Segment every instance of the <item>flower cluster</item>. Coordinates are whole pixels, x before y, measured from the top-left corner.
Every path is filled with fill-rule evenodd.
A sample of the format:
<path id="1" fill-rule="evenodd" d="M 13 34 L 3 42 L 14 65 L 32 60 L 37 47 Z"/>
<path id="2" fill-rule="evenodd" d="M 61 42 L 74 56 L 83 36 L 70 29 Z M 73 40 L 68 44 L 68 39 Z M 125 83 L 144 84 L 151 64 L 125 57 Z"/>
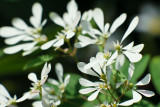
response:
<path id="1" fill-rule="evenodd" d="M 79 84 L 83 86 L 83 88 L 78 90 L 80 94 L 89 94 L 87 101 L 93 101 L 97 98 L 102 95 L 106 97 L 104 102 L 99 101 L 98 107 L 110 107 L 125 106 L 129 106 L 140 101 L 142 98 L 141 94 L 146 97 L 150 97 L 154 96 L 154 92 L 147 90 L 138 89 L 137 86 L 141 86 L 149 84 L 151 78 L 151 74 L 147 74 L 142 80 L 136 83 L 132 82 L 132 77 L 134 73 L 135 68 L 134 63 L 139 62 L 142 58 L 141 52 L 145 44 L 141 44 L 134 46 L 134 42 L 129 43 L 128 45 L 124 46 L 124 41 L 131 33 L 135 29 L 138 24 L 139 20 L 138 16 L 134 17 L 125 33 L 120 41 L 113 41 L 112 47 L 114 47 L 114 51 L 109 50 L 106 48 L 106 44 L 109 39 L 112 35 L 125 21 L 127 17 L 126 13 L 121 14 L 111 25 L 108 23 L 105 24 L 104 19 L 104 13 L 100 8 L 96 8 L 92 10 L 88 10 L 81 15 L 81 13 L 78 9 L 78 6 L 75 0 L 70 0 L 67 5 L 67 13 L 66 11 L 61 18 L 56 12 L 50 12 L 49 17 L 51 21 L 58 25 L 62 27 L 60 31 L 57 32 L 54 38 L 49 39 L 49 35 L 43 34 L 43 27 L 46 23 L 47 19 L 42 20 L 42 13 L 43 9 L 40 3 L 34 3 L 32 9 L 32 15 L 29 20 L 33 27 L 28 26 L 22 19 L 18 18 L 13 18 L 12 23 L 13 27 L 7 26 L 0 28 L 0 35 L 5 38 L 5 43 L 10 46 L 4 49 L 4 53 L 9 54 L 14 54 L 18 52 L 23 51 L 22 56 L 28 55 L 37 50 L 40 49 L 44 51 L 52 47 L 54 48 L 54 51 L 58 51 L 62 52 L 67 55 L 74 58 L 78 68 L 84 74 L 87 79 L 83 77 L 79 78 Z M 28 92 L 25 92 L 23 96 L 19 99 L 15 96 L 12 98 L 4 86 L 0 84 L 0 107 L 13 106 L 17 106 L 16 104 L 25 100 L 30 99 L 41 99 L 32 103 L 33 107 L 56 107 L 63 103 L 63 101 L 66 101 L 66 86 L 70 83 L 70 79 L 71 75 L 69 74 L 64 77 L 63 67 L 62 64 L 58 63 L 55 66 L 55 70 L 58 80 L 50 78 L 48 79 L 49 74 L 51 70 L 51 64 L 45 64 L 41 72 L 40 80 L 39 81 L 35 73 L 30 73 L 27 78 L 32 81 L 32 86 Z M 89 63 L 79 62 L 76 57 L 76 53 L 78 48 L 83 48 L 92 44 L 98 46 L 99 50 L 95 57 L 91 57 Z M 128 68 L 128 77 L 120 70 L 124 64 L 125 60 L 128 60 L 130 64 Z M 132 97 L 126 101 L 122 101 L 122 97 L 128 92 L 132 93 Z M 70 42 L 71 38 L 75 41 L 73 47 Z M 91 75 L 93 79 L 92 81 L 88 80 Z M 93 26 L 93 21 L 97 27 Z M 65 42 L 68 47 L 65 47 Z"/>

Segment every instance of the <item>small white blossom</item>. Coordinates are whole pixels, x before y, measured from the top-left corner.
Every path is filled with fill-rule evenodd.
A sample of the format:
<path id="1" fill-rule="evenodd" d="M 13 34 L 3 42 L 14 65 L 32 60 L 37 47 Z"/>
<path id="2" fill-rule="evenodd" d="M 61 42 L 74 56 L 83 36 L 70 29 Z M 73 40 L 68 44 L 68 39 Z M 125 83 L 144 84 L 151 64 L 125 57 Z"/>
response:
<path id="1" fill-rule="evenodd" d="M 151 75 L 149 74 L 148 74 L 141 80 L 137 83 L 135 84 L 131 83 L 130 81 L 133 75 L 134 69 L 134 68 L 133 64 L 130 64 L 128 71 L 128 75 L 129 73 L 128 78 L 128 79 L 126 84 L 129 90 L 130 88 L 132 91 L 133 97 L 133 101 L 134 103 L 139 102 L 142 98 L 142 96 L 140 94 L 144 95 L 146 97 L 151 97 L 155 95 L 155 93 L 151 91 L 147 90 L 139 89 L 135 88 L 138 86 L 143 86 L 149 84 L 149 83 L 151 79 Z"/>
<path id="2" fill-rule="evenodd" d="M 64 44 L 64 40 L 67 39 L 68 39 L 72 38 L 75 34 L 76 28 L 80 20 L 81 15 L 79 11 L 78 12 L 78 7 L 75 1 L 76 0 L 71 0 L 67 5 L 67 13 L 66 11 L 63 15 L 63 18 L 62 18 L 55 12 L 51 12 L 49 15 L 50 19 L 56 24 L 63 27 L 64 29 L 60 32 L 62 33 L 58 33 L 58 36 L 57 34 L 56 39 L 54 39 L 48 42 L 41 47 L 42 51 L 43 50 L 49 49 L 52 45 L 57 48 L 58 48 Z"/>
<path id="3" fill-rule="evenodd" d="M 65 88 L 69 82 L 70 77 L 69 73 L 63 80 L 63 68 L 62 64 L 58 63 L 57 63 L 55 67 L 55 70 L 59 81 L 58 81 L 54 79 L 49 78 L 48 80 L 49 82 L 50 83 L 54 85 L 58 86 L 62 94 L 65 90 Z"/>
<path id="4" fill-rule="evenodd" d="M 48 73 L 49 73 L 51 69 L 51 65 L 49 63 L 48 66 L 46 62 L 42 70 L 41 74 L 41 78 L 42 79 L 38 80 L 36 74 L 35 73 L 31 73 L 28 75 L 28 79 L 32 81 L 33 83 L 32 82 L 33 87 L 31 89 L 31 93 L 39 93 L 40 92 L 43 85 L 46 81 L 48 77 Z"/>
<path id="5" fill-rule="evenodd" d="M 77 43 L 75 43 L 75 47 L 80 48 L 87 46 L 91 44 L 103 44 L 103 42 L 100 37 L 102 36 L 102 37 L 106 38 L 110 37 L 111 34 L 124 22 L 126 18 L 126 14 L 125 13 L 119 16 L 113 23 L 109 31 L 109 23 L 107 23 L 104 27 L 104 16 L 102 10 L 98 8 L 96 8 L 93 12 L 93 17 L 96 23 L 100 29 L 101 31 L 98 30 L 93 28 L 92 27 L 89 21 L 84 19 L 84 20 L 82 19 L 81 23 L 83 31 L 81 32 L 84 34 L 88 34 L 91 36 L 89 37 L 82 35 L 78 36 L 78 38 L 79 42 Z M 95 35 L 99 35 L 100 36 L 99 38 Z"/>
<path id="6" fill-rule="evenodd" d="M 105 83 L 101 82 L 92 82 L 86 79 L 82 78 L 80 78 L 79 81 L 80 84 L 85 87 L 89 87 L 90 88 L 85 88 L 78 91 L 82 94 L 87 94 L 92 92 L 94 93 L 90 95 L 87 100 L 89 101 L 93 101 L 95 98 L 96 100 L 96 98 L 101 90 L 104 89 L 106 90 L 108 87 Z"/>
<path id="7" fill-rule="evenodd" d="M 125 56 L 126 54 L 126 56 L 130 61 L 130 62 L 134 63 L 139 61 L 142 57 L 142 55 L 138 52 L 141 52 L 142 48 L 143 50 L 144 44 L 140 44 L 135 46 L 133 46 L 134 44 L 134 42 L 132 42 L 126 46 L 124 47 L 123 48 L 122 43 L 130 33 L 134 30 L 138 23 L 139 19 L 138 17 L 135 17 L 132 21 L 127 30 L 123 36 L 121 42 L 117 41 L 117 43 L 114 43 L 114 47 L 116 48 L 116 51 L 120 52 L 118 53 L 123 53 Z"/>
<path id="8" fill-rule="evenodd" d="M 34 26 L 32 27 L 28 26 L 23 20 L 19 18 L 15 18 L 12 20 L 12 24 L 14 27 L 7 26 L 3 27 L 0 28 L 0 35 L 5 38 L 5 43 L 9 45 L 14 45 L 4 49 L 4 52 L 8 54 L 13 54 L 18 52 L 22 50 L 27 52 L 23 53 L 23 55 L 27 55 L 31 53 L 37 49 L 39 48 L 36 45 L 36 44 L 45 42 L 47 39 L 47 37 L 45 35 L 41 34 L 42 28 L 45 24 L 46 23 L 46 19 L 42 22 L 41 23 L 42 17 L 42 11 L 43 11 L 42 7 L 40 3 L 34 3 L 32 8 L 32 12 L 33 16 L 30 17 L 30 23 Z M 24 43 L 16 45 L 15 44 L 19 43 L 20 41 L 25 42 L 27 43 Z"/>
<path id="9" fill-rule="evenodd" d="M 109 28 L 109 23 L 106 23 L 104 26 L 104 16 L 103 12 L 100 8 L 96 8 L 95 10 L 94 8 L 93 17 L 96 23 L 100 29 L 100 31 L 96 29 L 95 28 L 95 33 L 99 35 L 105 37 L 103 38 L 107 38 L 113 33 L 114 33 L 117 28 L 122 24 L 123 24 L 126 19 L 126 16 L 128 16 L 124 13 L 122 14 L 115 20 L 110 28 L 110 31 Z"/>
<path id="10" fill-rule="evenodd" d="M 12 98 L 6 88 L 1 84 L 0 85 L 0 107 L 16 107 L 16 105 L 14 104 L 21 102 L 25 100 L 24 97 L 24 96 L 18 99 L 17 98 L 15 94 L 13 98 Z"/>

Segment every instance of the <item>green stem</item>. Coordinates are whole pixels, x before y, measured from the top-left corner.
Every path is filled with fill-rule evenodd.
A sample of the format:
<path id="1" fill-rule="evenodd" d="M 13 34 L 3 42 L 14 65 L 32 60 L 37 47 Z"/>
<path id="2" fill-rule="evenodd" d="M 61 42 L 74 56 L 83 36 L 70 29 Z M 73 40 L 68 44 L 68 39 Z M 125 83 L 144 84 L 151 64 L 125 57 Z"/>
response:
<path id="1" fill-rule="evenodd" d="M 109 88 L 108 91 L 114 100 L 116 101 L 116 99 L 111 92 Z"/>

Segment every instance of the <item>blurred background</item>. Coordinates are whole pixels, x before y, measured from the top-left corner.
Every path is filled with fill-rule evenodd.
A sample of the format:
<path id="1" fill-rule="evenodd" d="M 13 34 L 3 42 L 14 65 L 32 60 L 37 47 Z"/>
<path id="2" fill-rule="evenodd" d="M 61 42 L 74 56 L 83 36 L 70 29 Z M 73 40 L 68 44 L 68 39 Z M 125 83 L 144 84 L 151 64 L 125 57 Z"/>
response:
<path id="1" fill-rule="evenodd" d="M 138 26 L 126 40 L 126 44 L 131 41 L 135 41 L 135 45 L 141 43 L 145 44 L 142 54 L 147 56 L 147 65 L 139 79 L 140 79 L 144 76 L 149 72 L 152 74 L 152 82 L 146 88 L 154 91 L 157 94 L 151 98 L 143 98 L 151 102 L 154 106 L 158 106 L 160 102 L 160 83 L 158 83 L 160 80 L 159 78 L 160 74 L 160 14 L 160 0 L 76 0 L 77 4 L 78 2 L 79 9 L 82 13 L 87 10 L 92 9 L 96 7 L 100 7 L 104 12 L 105 18 L 105 22 L 111 23 L 122 13 L 127 13 L 127 19 L 123 25 L 113 34 L 112 40 L 116 40 L 116 39 L 120 40 L 127 28 L 133 18 L 138 15 L 140 19 Z M 55 58 L 53 59 L 47 56 L 43 56 L 41 59 L 41 55 L 47 54 L 47 52 L 53 53 L 55 51 L 51 50 L 41 52 L 37 52 L 26 57 L 22 57 L 21 53 L 16 54 L 12 55 L 8 55 L 4 54 L 2 50 L 7 46 L 4 43 L 4 39 L 0 37 L 0 83 L 4 85 L 8 89 L 12 96 L 13 96 L 15 92 L 17 96 L 20 97 L 24 91 L 28 91 L 31 82 L 27 78 L 28 72 L 35 72 L 39 75 L 44 63 L 40 63 L 36 64 L 30 61 L 31 60 L 38 61 L 42 59 L 48 60 L 52 63 L 52 71 L 54 71 L 54 66 L 56 62 L 61 62 L 64 66 L 65 72 L 79 72 L 74 61 L 69 58 Z M 66 10 L 66 5 L 69 0 L 0 0 L 0 27 L 5 26 L 11 26 L 11 20 L 15 17 L 19 17 L 23 19 L 26 23 L 30 25 L 29 18 L 32 14 L 31 12 L 31 8 L 34 2 L 40 2 L 43 7 L 43 19 L 47 17 L 48 21 L 44 28 L 44 33 L 48 35 L 53 38 L 55 34 L 60 28 L 56 26 L 53 22 L 51 22 L 48 16 L 49 12 L 54 11 L 62 15 Z M 91 46 L 79 50 L 77 56 L 79 61 L 88 62 L 91 56 L 95 56 L 97 51 L 97 47 Z M 56 79 L 55 73 L 51 73 L 50 77 L 55 77 Z M 107 47 L 111 49 L 110 45 L 107 43 Z M 26 66 L 30 66 L 32 65 L 35 67 L 30 68 Z M 29 107 L 24 104 L 22 103 L 23 107 Z M 73 66 L 70 68 L 67 66 Z"/>

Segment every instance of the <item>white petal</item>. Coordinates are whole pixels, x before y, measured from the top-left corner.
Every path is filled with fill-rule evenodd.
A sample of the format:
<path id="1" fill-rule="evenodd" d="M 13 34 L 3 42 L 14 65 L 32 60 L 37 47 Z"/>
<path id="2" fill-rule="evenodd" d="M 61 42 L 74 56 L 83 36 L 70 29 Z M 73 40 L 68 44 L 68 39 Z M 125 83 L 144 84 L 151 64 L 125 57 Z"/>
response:
<path id="1" fill-rule="evenodd" d="M 5 39 L 5 43 L 9 45 L 13 45 L 19 42 L 24 39 L 27 35 L 20 35 L 18 36 L 17 36 Z"/>
<path id="2" fill-rule="evenodd" d="M 86 88 L 79 90 L 79 93 L 83 94 L 87 94 L 96 90 L 98 89 L 96 88 Z"/>
<path id="3" fill-rule="evenodd" d="M 66 36 L 67 34 L 66 39 L 68 39 L 72 38 L 75 34 L 75 32 L 69 30 L 68 32 L 67 30 Z"/>
<path id="4" fill-rule="evenodd" d="M 118 52 L 116 50 L 112 55 L 110 59 L 116 59 L 118 56 Z"/>
<path id="5" fill-rule="evenodd" d="M 91 67 L 96 71 L 94 72 L 97 72 L 100 76 L 102 73 L 101 68 L 99 64 L 98 63 L 94 63 L 96 64 Z M 92 57 L 91 59 L 90 57 L 90 63 L 97 61 L 96 58 Z"/>
<path id="6" fill-rule="evenodd" d="M 100 89 L 96 91 L 94 93 L 88 97 L 88 101 L 93 101 L 95 98 L 96 100 L 96 98 L 98 95 L 100 91 Z"/>
<path id="7" fill-rule="evenodd" d="M 139 86 L 141 86 L 149 84 L 149 83 L 151 79 L 151 75 L 149 74 L 148 73 L 145 77 L 136 84 L 134 85 Z"/>
<path id="8" fill-rule="evenodd" d="M 9 54 L 14 54 L 20 51 L 24 48 L 25 44 L 19 44 L 21 45 L 17 45 L 6 48 L 2 51 L 4 51 L 4 53 Z"/>
<path id="9" fill-rule="evenodd" d="M 40 26 L 41 24 L 42 13 L 43 9 L 40 3 L 36 2 L 38 3 L 34 3 L 32 7 L 32 13 L 33 15 L 30 19 L 31 24 L 35 27 L 36 27 L 36 28 Z"/>
<path id="10" fill-rule="evenodd" d="M 6 37 L 5 38 L 14 36 L 23 34 L 24 32 L 17 29 L 13 27 L 5 26 L 6 27 L 1 27 L 0 30 L 0 34 L 2 37 Z"/>
<path id="11" fill-rule="evenodd" d="M 95 34 L 102 36 L 103 34 L 100 30 L 96 29 L 93 28 Z"/>
<path id="12" fill-rule="evenodd" d="M 7 107 L 5 106 L 1 106 L 9 101 L 8 100 L 5 96 L 0 95 L 0 105 L 1 103 L 0 107 Z"/>
<path id="13" fill-rule="evenodd" d="M 135 17 L 130 24 L 127 30 L 122 38 L 121 43 L 122 43 L 125 38 L 135 29 L 139 21 L 139 18 L 137 17 Z"/>
<path id="14" fill-rule="evenodd" d="M 78 69 L 83 73 L 88 74 L 90 75 L 99 77 L 93 70 L 89 69 L 83 69 L 85 68 L 83 67 L 87 65 L 83 62 L 79 62 L 77 65 Z"/>
<path id="15" fill-rule="evenodd" d="M 38 80 L 37 79 L 37 77 L 35 73 L 31 73 L 28 75 L 28 79 L 34 82 L 35 84 Z"/>
<path id="16" fill-rule="evenodd" d="M 47 62 L 46 62 L 42 70 L 41 74 L 41 78 L 44 76 L 48 75 L 49 71 L 50 73 L 51 67 L 51 63 L 50 65 L 49 63 L 47 67 Z"/>
<path id="17" fill-rule="evenodd" d="M 78 35 L 78 40 L 85 43 L 94 43 L 92 42 L 96 40 L 94 39 L 92 39 L 86 36 L 84 36 L 80 35 L 79 37 Z"/>
<path id="18" fill-rule="evenodd" d="M 126 13 L 124 13 L 120 15 L 113 23 L 110 29 L 110 33 L 111 35 L 114 31 L 115 33 L 115 31 L 119 26 L 123 24 L 126 19 L 127 16 Z"/>
<path id="19" fill-rule="evenodd" d="M 42 51 L 43 50 L 46 50 L 50 48 L 57 40 L 58 39 L 54 39 L 54 40 L 49 41 L 41 46 Z"/>
<path id="20" fill-rule="evenodd" d="M 57 13 L 53 12 L 52 11 L 49 15 L 50 19 L 55 23 L 58 25 L 63 26 L 61 27 L 65 27 L 65 24 L 63 20 Z"/>
<path id="21" fill-rule="evenodd" d="M 82 16 L 82 20 L 85 20 L 90 21 L 92 19 L 93 15 L 93 11 L 91 10 L 87 11 L 85 11 Z"/>
<path id="22" fill-rule="evenodd" d="M 28 26 L 22 19 L 18 18 L 14 18 L 12 21 L 12 25 L 17 28 L 20 29 L 24 30 L 28 30 L 29 27 Z"/>
<path id="23" fill-rule="evenodd" d="M 155 95 L 156 94 L 152 91 L 146 90 L 137 90 L 137 91 L 146 97 L 151 97 Z"/>
<path id="24" fill-rule="evenodd" d="M 103 33 L 104 29 L 104 18 L 103 11 L 99 8 L 95 8 L 97 9 L 94 9 L 93 17 L 96 23 Z"/>
<path id="25" fill-rule="evenodd" d="M 133 98 L 133 102 L 135 103 L 139 102 L 142 98 L 142 96 L 138 93 L 137 92 L 132 90 Z"/>
<path id="26" fill-rule="evenodd" d="M 79 11 L 76 15 L 75 19 L 73 19 L 73 21 L 71 25 L 71 30 L 74 30 L 76 26 L 77 26 L 79 22 L 81 17 L 81 13 Z"/>
<path id="27" fill-rule="evenodd" d="M 132 99 L 130 100 L 128 100 L 117 105 L 124 106 L 129 106 L 133 104 L 134 103 Z"/>
<path id="28" fill-rule="evenodd" d="M 78 10 L 78 6 L 76 2 L 74 1 L 76 0 L 70 0 L 72 1 L 68 2 L 67 6 L 67 10 L 69 14 L 71 14 L 72 17 L 75 18 L 75 14 L 76 14 Z"/>
<path id="29" fill-rule="evenodd" d="M 49 78 L 48 81 L 50 83 L 54 85 L 57 85 L 58 87 L 59 84 L 57 80 Z"/>
<path id="30" fill-rule="evenodd" d="M 104 29 L 104 31 L 107 35 L 110 25 L 109 23 L 106 23 Z"/>
<path id="31" fill-rule="evenodd" d="M 50 104 L 49 97 L 47 92 L 42 88 L 42 103 L 43 107 L 51 107 L 49 106 Z"/>
<path id="32" fill-rule="evenodd" d="M 94 30 L 91 25 L 88 21 L 82 20 L 81 22 L 83 31 L 88 32 L 86 33 L 90 34 L 90 36 L 94 37 L 92 38 L 97 38 L 94 33 Z"/>
<path id="33" fill-rule="evenodd" d="M 132 49 L 132 48 L 134 44 L 134 42 L 131 42 L 131 43 L 121 49 L 127 50 Z"/>
<path id="34" fill-rule="evenodd" d="M 33 49 L 34 47 L 37 43 L 37 41 L 29 43 L 28 44 L 27 42 L 23 48 L 24 51 L 27 51 Z"/>
<path id="35" fill-rule="evenodd" d="M 97 86 L 97 83 L 95 83 L 83 78 L 81 78 L 80 77 L 79 82 L 81 85 L 86 87 L 91 86 Z"/>
<path id="36" fill-rule="evenodd" d="M 119 70 L 120 72 L 120 70 L 123 65 L 125 61 L 125 58 L 123 54 L 122 54 L 118 56 L 116 62 L 116 70 Z"/>
<path id="37" fill-rule="evenodd" d="M 128 80 L 130 80 L 132 78 L 135 68 L 134 64 L 130 63 L 130 65 L 128 71 Z"/>
<path id="38" fill-rule="evenodd" d="M 12 98 L 11 97 L 9 93 L 5 87 L 1 84 L 0 85 L 0 95 L 4 96 L 8 98 Z"/>
<path id="39" fill-rule="evenodd" d="M 32 53 L 38 49 L 39 49 L 39 46 L 36 46 L 31 49 L 32 50 L 24 51 L 22 54 L 22 56 L 24 56 L 28 55 Z"/>
<path id="40" fill-rule="evenodd" d="M 70 79 L 70 75 L 69 74 L 65 77 L 64 81 L 64 85 L 67 86 L 67 84 L 68 84 Z"/>
<path id="41" fill-rule="evenodd" d="M 58 63 L 55 65 L 55 70 L 58 78 L 61 83 L 63 82 L 63 68 L 62 64 Z"/>
<path id="42" fill-rule="evenodd" d="M 59 47 L 63 45 L 64 43 L 64 39 L 61 39 L 57 41 L 53 46 L 55 47 Z"/>
<path id="43" fill-rule="evenodd" d="M 40 85 L 43 85 L 46 81 L 48 79 L 48 75 L 41 77 L 41 80 Z"/>
<path id="44" fill-rule="evenodd" d="M 94 44 L 97 42 L 93 40 L 94 41 L 90 40 L 89 42 L 83 42 L 85 41 L 76 43 L 73 45 L 77 48 L 82 48 L 89 45 Z"/>
<path id="45" fill-rule="evenodd" d="M 128 51 L 137 53 L 142 51 L 143 47 L 144 49 L 144 44 L 140 44 L 135 46 L 129 50 Z"/>
<path id="46" fill-rule="evenodd" d="M 32 106 L 35 107 L 43 107 L 42 102 L 40 101 L 36 101 L 32 103 Z"/>
<path id="47" fill-rule="evenodd" d="M 83 69 L 89 69 L 96 65 L 97 63 L 98 65 L 98 61 L 93 57 L 92 56 L 92 61 L 91 61 L 83 67 L 85 68 Z M 94 59 L 93 60 L 93 58 L 94 58 Z M 90 58 L 90 60 L 91 60 L 91 59 Z"/>
<path id="48" fill-rule="evenodd" d="M 134 63 L 140 61 L 142 57 L 142 55 L 138 53 L 134 53 L 126 51 L 124 52 L 123 52 L 127 57 L 130 61 L 130 62 Z"/>
<path id="49" fill-rule="evenodd" d="M 20 98 L 15 101 L 17 102 L 21 102 L 29 98 L 30 94 L 30 92 L 25 93 L 21 98 Z"/>
<path id="50" fill-rule="evenodd" d="M 65 12 L 63 15 L 63 19 L 65 24 L 65 28 L 68 24 L 68 26 L 71 25 L 72 25 L 73 21 L 68 13 Z"/>

